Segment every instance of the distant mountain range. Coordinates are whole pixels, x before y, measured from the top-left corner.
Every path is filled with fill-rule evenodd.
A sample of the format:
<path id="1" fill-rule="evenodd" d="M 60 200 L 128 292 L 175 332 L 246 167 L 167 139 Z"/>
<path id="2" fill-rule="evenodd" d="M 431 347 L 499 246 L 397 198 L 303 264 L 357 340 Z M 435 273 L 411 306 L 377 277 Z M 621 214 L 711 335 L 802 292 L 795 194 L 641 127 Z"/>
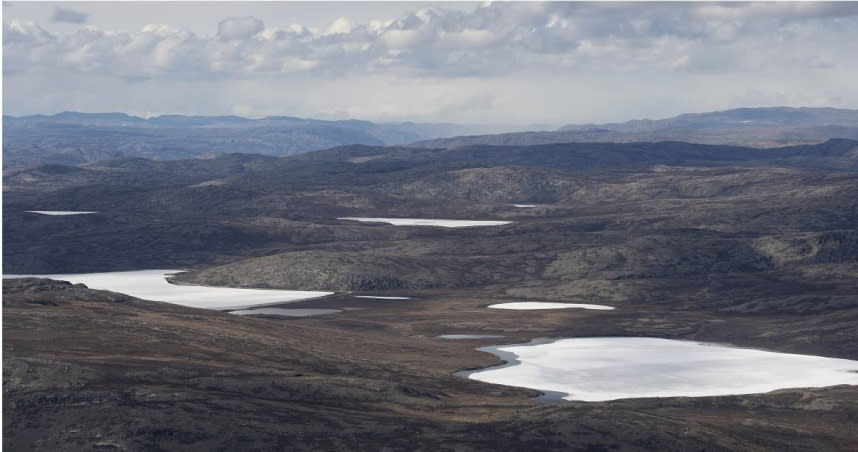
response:
<path id="1" fill-rule="evenodd" d="M 400 144 L 414 141 L 488 131 L 485 127 L 438 123 L 378 123 L 356 120 L 331 121 L 282 116 L 252 119 L 235 116 L 196 116 L 168 115 L 146 118 L 119 113 L 90 113 L 65 112 L 54 115 L 39 115 L 20 117 L 3 116 L 4 167 L 19 167 L 51 163 L 74 164 L 125 157 L 141 157 L 163 160 L 190 158 L 213 153 L 253 153 L 281 156 L 351 144 L 361 144 L 379 146 Z"/>
<path id="2" fill-rule="evenodd" d="M 419 147 L 445 148 L 475 145 L 513 145 L 520 146 L 572 142 L 641 142 L 678 141 L 708 144 L 768 147 L 818 143 L 835 138 L 858 139 L 858 110 L 826 108 L 811 108 L 772 107 L 768 108 L 742 108 L 717 112 L 685 114 L 671 118 L 658 120 L 634 120 L 622 123 L 569 125 L 554 131 L 544 131 L 465 136 L 424 141 L 412 144 Z"/>
<path id="3" fill-rule="evenodd" d="M 685 114 L 671 118 L 658 120 L 633 120 L 621 123 L 578 125 L 570 125 L 563 127 L 558 131 L 574 131 L 591 130 L 596 128 L 620 132 L 647 132 L 663 130 L 690 129 L 755 129 L 769 127 L 802 127 L 839 125 L 844 126 L 858 126 L 858 110 L 826 108 L 811 108 L 770 107 L 766 108 L 742 108 L 716 112 Z"/>
<path id="4" fill-rule="evenodd" d="M 618 143 L 676 141 L 704 144 L 767 147 L 820 143 L 832 138 L 858 139 L 858 110 L 774 107 L 770 108 L 743 108 L 719 112 L 688 114 L 661 120 L 635 120 L 622 123 L 570 125 L 551 131 L 517 132 L 487 135 L 473 135 L 490 131 L 488 126 L 462 125 L 446 123 L 376 123 L 359 120 L 343 120 L 333 121 L 281 116 L 252 119 L 235 116 L 198 116 L 168 115 L 146 118 L 119 113 L 88 113 L 66 112 L 48 116 L 3 117 L 4 168 L 17 168 L 43 164 L 76 164 L 127 157 L 141 157 L 159 160 L 175 160 L 225 153 L 249 153 L 282 156 L 346 145 L 388 146 L 406 144 L 422 148 L 454 148 L 477 145 L 508 146 L 526 146 L 557 143 L 614 142 Z"/>

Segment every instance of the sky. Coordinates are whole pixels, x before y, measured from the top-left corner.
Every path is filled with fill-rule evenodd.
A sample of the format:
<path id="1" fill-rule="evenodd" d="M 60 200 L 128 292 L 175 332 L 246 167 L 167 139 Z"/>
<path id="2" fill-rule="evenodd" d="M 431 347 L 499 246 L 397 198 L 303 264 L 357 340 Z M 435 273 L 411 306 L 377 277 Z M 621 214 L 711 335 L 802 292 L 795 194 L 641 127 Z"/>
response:
<path id="1" fill-rule="evenodd" d="M 105 112 L 118 111 L 144 116 L 174 114 L 263 116 L 283 115 L 332 119 L 354 118 L 388 122 L 408 121 L 508 125 L 593 123 L 668 117 L 683 113 L 760 106 L 824 106 L 858 109 L 858 2 L 667 3 L 333 2 L 18 2 L 3 2 L 3 113 L 8 115 L 51 114 L 63 111 Z"/>

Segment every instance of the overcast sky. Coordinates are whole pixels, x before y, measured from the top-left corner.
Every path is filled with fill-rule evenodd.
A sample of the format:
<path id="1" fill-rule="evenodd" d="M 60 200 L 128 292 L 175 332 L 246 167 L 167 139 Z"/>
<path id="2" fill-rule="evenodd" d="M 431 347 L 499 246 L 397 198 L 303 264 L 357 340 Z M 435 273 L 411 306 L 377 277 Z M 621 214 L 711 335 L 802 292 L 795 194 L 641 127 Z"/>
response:
<path id="1" fill-rule="evenodd" d="M 383 121 L 438 121 L 495 124 L 560 124 L 615 121 L 750 106 L 827 106 L 858 109 L 858 3 L 450 3 L 406 2 L 393 3 L 163 2 L 3 2 L 3 114 L 50 114 L 66 110 L 94 112 L 119 111 L 135 114 L 235 114 L 244 116 L 287 115 L 332 119 L 355 118 Z"/>

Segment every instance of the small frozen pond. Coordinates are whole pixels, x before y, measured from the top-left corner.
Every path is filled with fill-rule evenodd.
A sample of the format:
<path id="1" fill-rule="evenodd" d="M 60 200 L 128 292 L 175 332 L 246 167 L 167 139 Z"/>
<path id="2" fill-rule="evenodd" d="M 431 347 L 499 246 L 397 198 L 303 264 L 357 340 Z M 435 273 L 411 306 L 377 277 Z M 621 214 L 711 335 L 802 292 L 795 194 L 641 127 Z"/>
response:
<path id="1" fill-rule="evenodd" d="M 95 211 L 25 211 L 31 213 L 54 216 L 82 215 L 87 214 L 99 213 Z"/>
<path id="2" fill-rule="evenodd" d="M 651 338 L 605 337 L 601 338 L 575 338 L 533 341 L 529 343 L 480 348 L 509 362 L 505 365 L 472 372 L 459 372 L 458 375 L 485 382 L 528 388 L 547 392 L 543 399 L 560 400 L 602 401 L 626 398 L 687 396 L 692 397 L 760 393 L 787 388 L 820 387 L 844 384 L 858 385 L 858 361 L 806 355 L 779 353 L 689 341 Z"/>
<path id="3" fill-rule="evenodd" d="M 320 315 L 333 314 L 343 312 L 338 309 L 322 309 L 296 308 L 292 309 L 278 308 L 259 308 L 257 309 L 250 309 L 230 311 L 231 314 L 242 315 L 271 315 L 293 317 L 304 317 Z"/>
<path id="4" fill-rule="evenodd" d="M 368 299 L 392 300 L 408 300 L 412 298 L 410 297 L 392 296 L 355 296 L 355 298 Z"/>
<path id="5" fill-rule="evenodd" d="M 442 339 L 459 340 L 476 339 L 497 338 L 503 338 L 503 335 L 483 334 L 447 334 L 438 336 L 438 337 Z"/>
<path id="6" fill-rule="evenodd" d="M 489 305 L 488 308 L 497 309 L 520 310 L 534 310 L 557 309 L 567 309 L 572 308 L 598 310 L 612 310 L 616 308 L 604 305 L 587 304 L 565 303 L 543 302 L 510 302 L 508 303 L 504 303 Z"/>
<path id="7" fill-rule="evenodd" d="M 466 220 L 425 219 L 405 218 L 376 218 L 354 217 L 337 218 L 340 220 L 350 220 L 363 222 L 388 223 L 397 226 L 432 226 L 452 228 L 463 227 L 486 226 L 496 226 L 510 224 L 510 221 L 488 221 Z"/>
<path id="8" fill-rule="evenodd" d="M 170 303 L 197 308 L 223 310 L 230 310 L 292 302 L 331 295 L 331 292 L 230 288 L 172 284 L 167 281 L 166 276 L 182 272 L 182 270 L 143 270 L 136 271 L 78 274 L 10 275 L 4 275 L 3 278 L 26 277 L 37 277 L 68 281 L 74 284 L 83 283 L 89 288 L 117 292 L 143 299 Z"/>

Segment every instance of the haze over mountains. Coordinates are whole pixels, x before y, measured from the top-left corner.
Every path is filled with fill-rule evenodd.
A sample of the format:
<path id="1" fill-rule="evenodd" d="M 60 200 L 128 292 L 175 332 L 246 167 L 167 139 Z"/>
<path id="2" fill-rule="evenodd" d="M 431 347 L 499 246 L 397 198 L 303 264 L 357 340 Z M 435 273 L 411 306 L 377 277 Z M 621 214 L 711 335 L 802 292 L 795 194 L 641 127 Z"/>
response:
<path id="1" fill-rule="evenodd" d="M 454 147 L 480 144 L 487 145 L 530 145 L 569 142 L 619 142 L 680 141 L 707 144 L 725 144 L 741 146 L 766 147 L 816 143 L 832 138 L 858 139 L 858 110 L 826 108 L 813 108 L 772 107 L 768 108 L 741 108 L 717 112 L 686 114 L 662 120 L 634 120 L 622 123 L 569 125 L 554 131 L 525 132 L 445 138 L 414 143 L 417 147 Z"/>
<path id="2" fill-rule="evenodd" d="M 765 147 L 817 143 L 833 138 L 858 139 L 858 111 L 828 108 L 775 108 L 746 108 L 710 113 L 688 114 L 661 120 L 637 120 L 612 124 L 568 125 L 554 131 L 517 132 L 489 135 L 471 134 L 497 130 L 498 126 L 418 123 L 378 123 L 356 120 L 331 121 L 280 116 L 252 119 L 235 116 L 199 116 L 165 115 L 146 119 L 121 113 L 82 113 L 66 112 L 48 116 L 3 117 L 4 167 L 21 167 L 44 163 L 74 164 L 125 157 L 142 157 L 160 160 L 192 158 L 211 153 L 238 152 L 281 156 L 351 144 L 379 146 L 413 143 L 418 147 L 456 147 L 470 145 L 527 145 L 575 142 L 685 141 L 694 143 Z"/>
<path id="3" fill-rule="evenodd" d="M 493 128 L 467 125 L 415 123 L 408 122 L 379 124 L 367 121 L 353 120 L 331 121 L 281 116 L 252 119 L 235 116 L 198 116 L 168 115 L 145 118 L 119 113 L 88 113 L 64 112 L 55 115 L 45 116 L 3 117 L 4 167 L 17 167 L 43 163 L 74 164 L 125 157 L 142 157 L 161 160 L 172 160 L 197 157 L 201 154 L 231 152 L 255 153 L 280 156 L 350 144 L 381 145 L 392 145 L 427 139 L 488 131 Z"/>

